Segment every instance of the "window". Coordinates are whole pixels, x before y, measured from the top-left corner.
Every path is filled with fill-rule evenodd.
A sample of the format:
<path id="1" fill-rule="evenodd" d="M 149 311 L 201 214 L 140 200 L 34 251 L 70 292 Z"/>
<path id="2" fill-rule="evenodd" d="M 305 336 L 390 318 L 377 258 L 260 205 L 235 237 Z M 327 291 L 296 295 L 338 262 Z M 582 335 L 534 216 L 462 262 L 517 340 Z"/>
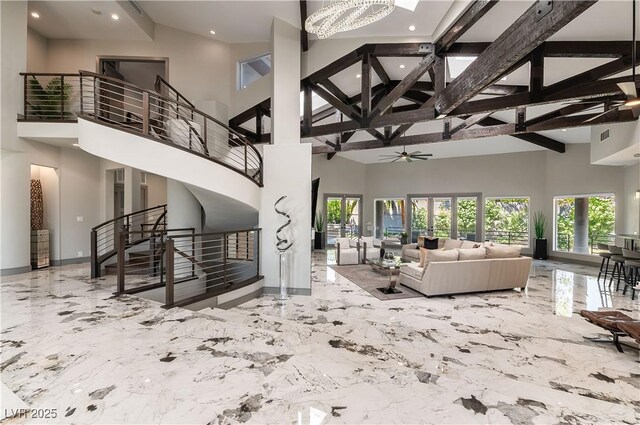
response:
<path id="1" fill-rule="evenodd" d="M 429 198 L 411 198 L 411 230 L 410 234 L 411 242 L 417 242 L 417 236 L 426 235 L 428 230 L 428 221 L 429 217 L 428 213 L 429 209 Z"/>
<path id="2" fill-rule="evenodd" d="M 475 241 L 477 236 L 476 230 L 477 216 L 477 197 L 461 197 L 457 199 L 457 238 Z"/>
<path id="3" fill-rule="evenodd" d="M 242 90 L 254 82 L 271 72 L 271 55 L 268 53 L 256 58 L 238 62 L 238 90 Z"/>
<path id="4" fill-rule="evenodd" d="M 375 218 L 374 238 L 381 239 L 391 237 L 400 237 L 400 233 L 404 232 L 405 226 L 405 199 L 376 199 L 374 207 Z"/>
<path id="5" fill-rule="evenodd" d="M 508 198 L 487 198 L 485 202 L 485 239 L 489 241 L 505 244 L 518 245 L 529 248 L 529 198 L 515 197 Z"/>
<path id="6" fill-rule="evenodd" d="M 611 194 L 603 195 L 588 195 L 569 197 L 554 197 L 554 250 L 558 251 L 591 254 L 597 253 L 597 243 L 613 244 L 615 239 L 613 235 L 615 227 L 615 197 Z"/>
<path id="7" fill-rule="evenodd" d="M 434 213 L 433 220 L 433 236 L 437 238 L 451 238 L 451 196 L 446 198 L 433 198 L 433 209 Z"/>

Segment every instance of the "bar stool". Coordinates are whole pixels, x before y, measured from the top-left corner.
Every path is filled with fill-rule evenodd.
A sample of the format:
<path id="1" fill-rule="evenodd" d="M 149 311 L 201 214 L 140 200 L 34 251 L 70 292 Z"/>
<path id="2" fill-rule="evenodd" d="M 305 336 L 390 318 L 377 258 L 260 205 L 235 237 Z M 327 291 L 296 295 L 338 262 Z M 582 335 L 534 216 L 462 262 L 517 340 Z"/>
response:
<path id="1" fill-rule="evenodd" d="M 623 256 L 622 248 L 614 245 L 609 245 L 608 248 L 611 254 L 612 254 L 611 259 L 614 263 L 614 268 L 613 268 L 609 284 L 609 288 L 612 285 L 614 278 L 617 278 L 616 291 L 618 291 L 620 282 L 620 279 L 622 276 L 625 283 L 627 280 L 625 269 L 624 267 L 625 259 Z"/>
<path id="2" fill-rule="evenodd" d="M 599 281 L 604 270 L 604 282 L 606 282 L 608 271 L 609 264 L 612 254 L 609 250 L 607 244 L 597 243 L 597 249 L 600 251 L 599 254 L 602 258 L 602 262 L 600 268 L 597 280 Z"/>
<path id="3" fill-rule="evenodd" d="M 638 279 L 640 278 L 640 252 L 632 251 L 627 249 L 623 249 L 623 255 L 625 259 L 625 266 L 629 268 L 629 280 L 625 283 L 625 287 L 623 291 L 623 295 L 625 294 L 628 287 L 630 287 L 632 292 L 632 300 L 636 299 L 635 298 L 636 287 L 638 283 Z"/>

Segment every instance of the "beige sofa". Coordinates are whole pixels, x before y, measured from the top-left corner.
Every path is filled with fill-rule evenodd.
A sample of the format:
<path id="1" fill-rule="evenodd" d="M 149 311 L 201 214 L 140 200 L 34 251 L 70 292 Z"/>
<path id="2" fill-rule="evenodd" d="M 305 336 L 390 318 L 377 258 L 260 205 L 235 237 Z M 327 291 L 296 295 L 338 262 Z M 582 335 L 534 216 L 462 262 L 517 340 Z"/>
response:
<path id="1" fill-rule="evenodd" d="M 427 296 L 501 290 L 526 287 L 532 261 L 530 257 L 519 256 L 514 258 L 489 258 L 473 260 L 431 262 L 424 268 L 419 267 L 419 263 L 413 262 L 401 266 L 398 282 L 415 290 Z"/>

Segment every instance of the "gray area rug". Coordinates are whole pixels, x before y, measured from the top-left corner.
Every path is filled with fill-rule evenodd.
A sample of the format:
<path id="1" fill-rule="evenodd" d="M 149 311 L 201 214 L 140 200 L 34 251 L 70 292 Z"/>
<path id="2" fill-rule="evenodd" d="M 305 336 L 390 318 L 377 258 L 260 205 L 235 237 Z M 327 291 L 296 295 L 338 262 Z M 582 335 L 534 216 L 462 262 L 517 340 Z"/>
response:
<path id="1" fill-rule="evenodd" d="M 389 279 L 388 275 L 384 275 L 374 272 L 369 265 L 351 265 L 347 266 L 329 265 L 335 271 L 381 301 L 423 297 L 423 295 L 412 289 L 397 283 L 396 288 L 403 292 L 396 294 L 385 294 L 376 288 L 387 287 Z"/>

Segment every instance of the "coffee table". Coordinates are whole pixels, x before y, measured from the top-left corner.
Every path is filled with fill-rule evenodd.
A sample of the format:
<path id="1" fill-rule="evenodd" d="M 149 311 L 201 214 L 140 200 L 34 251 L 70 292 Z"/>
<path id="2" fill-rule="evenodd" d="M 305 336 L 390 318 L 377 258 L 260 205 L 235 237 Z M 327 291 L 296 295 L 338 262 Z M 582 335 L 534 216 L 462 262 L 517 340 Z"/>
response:
<path id="1" fill-rule="evenodd" d="M 367 262 L 371 267 L 374 272 L 385 275 L 388 275 L 389 281 L 387 287 L 377 288 L 380 291 L 386 294 L 395 294 L 403 292 L 396 288 L 397 280 L 400 271 L 399 269 L 403 262 L 400 257 L 394 257 L 394 259 L 388 259 L 367 260 Z"/>

